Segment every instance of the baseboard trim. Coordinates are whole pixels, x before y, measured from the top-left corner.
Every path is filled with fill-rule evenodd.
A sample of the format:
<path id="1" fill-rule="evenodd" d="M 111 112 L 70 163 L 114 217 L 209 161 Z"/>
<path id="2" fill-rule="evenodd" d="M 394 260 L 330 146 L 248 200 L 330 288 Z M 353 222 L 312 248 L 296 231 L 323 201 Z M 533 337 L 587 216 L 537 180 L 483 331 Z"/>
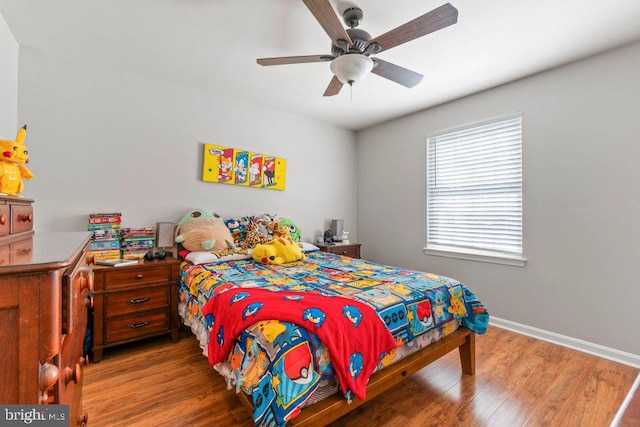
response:
<path id="1" fill-rule="evenodd" d="M 629 405 L 640 385 L 640 374 L 639 374 L 633 384 L 625 399 L 619 409 L 612 423 L 611 422 L 611 427 L 618 427 Z"/>
<path id="2" fill-rule="evenodd" d="M 640 368 L 640 355 L 625 352 L 596 344 L 540 329 L 503 319 L 490 316 L 490 325 L 524 335 L 559 345 L 626 365 L 636 368 Z"/>

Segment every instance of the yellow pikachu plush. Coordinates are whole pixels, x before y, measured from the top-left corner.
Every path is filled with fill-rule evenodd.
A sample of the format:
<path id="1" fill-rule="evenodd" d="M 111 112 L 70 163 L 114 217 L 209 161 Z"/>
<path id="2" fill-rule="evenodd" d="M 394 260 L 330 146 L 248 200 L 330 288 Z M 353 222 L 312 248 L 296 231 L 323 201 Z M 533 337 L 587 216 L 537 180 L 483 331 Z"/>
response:
<path id="1" fill-rule="evenodd" d="M 306 259 L 305 255 L 301 250 L 297 243 L 293 242 L 289 234 L 287 227 L 279 227 L 276 231 L 274 239 L 264 244 L 259 244 L 254 247 L 252 254 L 254 260 L 265 264 L 278 265 Z"/>
<path id="2" fill-rule="evenodd" d="M 28 153 L 28 149 L 23 145 L 26 135 L 26 131 L 27 125 L 19 130 L 15 141 L 4 140 L 0 140 L 0 192 L 12 196 L 19 196 L 24 187 L 23 179 L 30 180 L 35 176 L 23 165 L 29 162 Z"/>

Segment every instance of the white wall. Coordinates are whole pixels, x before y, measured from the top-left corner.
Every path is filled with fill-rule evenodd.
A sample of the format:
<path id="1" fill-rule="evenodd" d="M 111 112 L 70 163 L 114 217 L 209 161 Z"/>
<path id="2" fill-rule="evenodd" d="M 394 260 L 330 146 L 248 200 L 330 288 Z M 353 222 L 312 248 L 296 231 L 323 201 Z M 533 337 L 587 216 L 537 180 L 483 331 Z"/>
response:
<path id="1" fill-rule="evenodd" d="M 640 356 L 640 338 L 637 308 L 640 296 L 640 140 L 640 42 L 632 45 L 368 129 L 358 134 L 358 232 L 364 258 L 455 277 L 468 285 L 497 317 L 634 354 Z M 425 182 L 426 134 L 518 111 L 524 112 L 523 132 L 524 168 L 524 250 L 528 261 L 523 268 L 423 255 L 422 249 L 425 244 L 426 186 Z"/>
<path id="2" fill-rule="evenodd" d="M 332 218 L 342 218 L 356 230 L 356 146 L 353 132 L 299 117 L 270 111 L 163 81 L 153 80 L 128 68 L 114 66 L 112 61 L 84 60 L 69 52 L 67 57 L 51 57 L 45 52 L 22 46 L 20 50 L 20 122 L 28 123 L 27 145 L 30 152 L 30 167 L 36 178 L 26 183 L 24 197 L 34 198 L 35 226 L 37 231 L 86 230 L 86 219 L 89 212 L 122 211 L 124 226 L 154 225 L 158 221 L 177 221 L 189 210 L 200 207 L 210 208 L 225 217 L 265 213 L 287 216 L 297 222 L 305 239 L 313 239 L 328 227 Z M 287 159 L 286 191 L 277 191 L 201 182 L 203 142 L 218 144 L 280 156 Z M 325 166 L 329 158 L 333 166 L 329 172 Z"/>
<path id="3" fill-rule="evenodd" d="M 20 126 L 17 125 L 18 105 L 18 58 L 19 46 L 2 15 L 0 13 L 0 55 L 2 59 L 2 65 L 0 69 L 0 139 L 14 139 Z"/>

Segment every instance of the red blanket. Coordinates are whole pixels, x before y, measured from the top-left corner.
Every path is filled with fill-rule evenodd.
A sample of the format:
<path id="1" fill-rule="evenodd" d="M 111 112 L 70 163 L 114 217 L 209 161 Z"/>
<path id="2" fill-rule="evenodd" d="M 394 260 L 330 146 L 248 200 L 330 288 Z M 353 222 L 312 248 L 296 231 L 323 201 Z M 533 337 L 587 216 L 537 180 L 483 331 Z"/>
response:
<path id="1" fill-rule="evenodd" d="M 349 298 L 326 296 L 314 293 L 307 293 L 284 291 L 275 292 L 270 290 L 250 288 L 235 288 L 218 293 L 205 304 L 202 310 L 204 316 L 211 314 L 214 318 L 208 346 L 209 364 L 214 365 L 226 359 L 236 339 L 243 330 L 260 321 L 267 320 L 276 320 L 289 322 L 300 326 L 317 335 L 329 351 L 343 394 L 350 390 L 364 402 L 366 395 L 366 385 L 382 354 L 391 351 L 396 347 L 395 340 L 374 309 L 367 305 Z"/>

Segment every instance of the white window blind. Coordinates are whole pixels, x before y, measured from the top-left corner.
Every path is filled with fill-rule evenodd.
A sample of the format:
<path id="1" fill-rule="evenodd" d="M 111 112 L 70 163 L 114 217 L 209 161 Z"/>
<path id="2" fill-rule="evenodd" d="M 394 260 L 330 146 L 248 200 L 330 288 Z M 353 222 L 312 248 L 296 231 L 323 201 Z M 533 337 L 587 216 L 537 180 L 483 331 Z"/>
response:
<path id="1" fill-rule="evenodd" d="M 493 256 L 522 256 L 522 115 L 518 114 L 431 137 L 427 139 L 427 248 L 446 247 L 448 251 L 476 251 L 487 252 Z"/>

